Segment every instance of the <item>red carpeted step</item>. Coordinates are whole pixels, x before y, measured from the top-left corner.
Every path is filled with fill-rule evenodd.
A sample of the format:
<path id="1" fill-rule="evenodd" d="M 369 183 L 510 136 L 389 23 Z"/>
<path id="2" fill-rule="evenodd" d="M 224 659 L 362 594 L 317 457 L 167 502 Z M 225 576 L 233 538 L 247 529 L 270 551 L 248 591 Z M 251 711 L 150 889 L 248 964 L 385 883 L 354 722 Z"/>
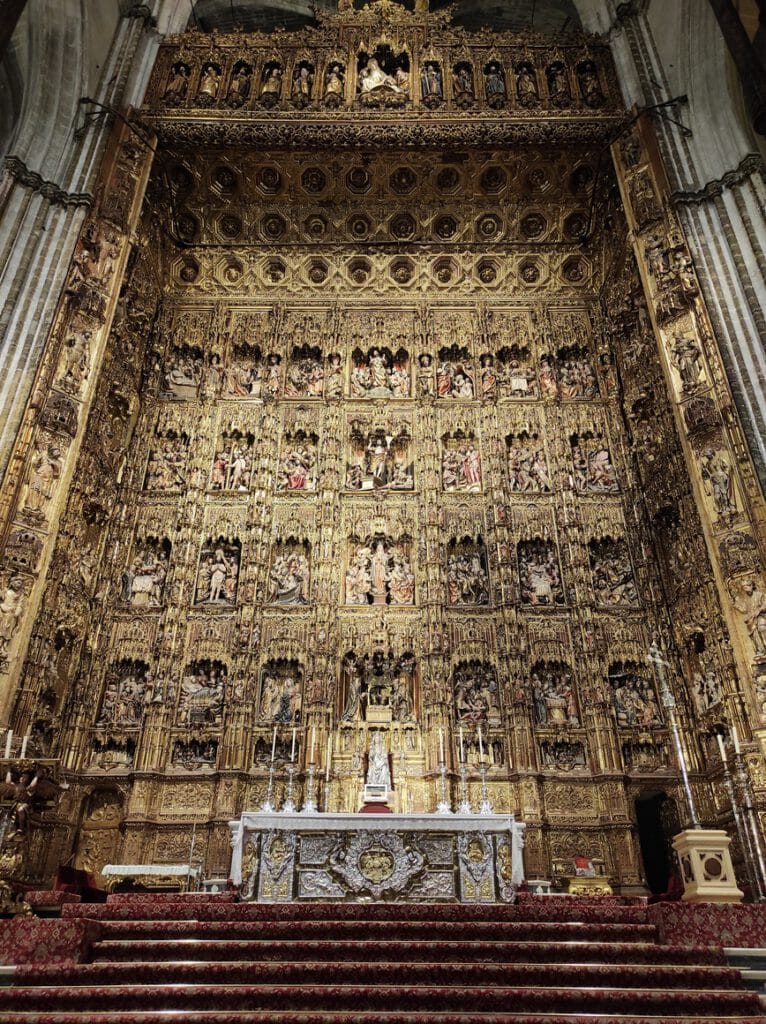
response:
<path id="1" fill-rule="evenodd" d="M 686 947 L 662 946 L 654 943 L 558 942 L 543 941 L 537 942 L 405 940 L 315 940 L 306 939 L 261 941 L 211 938 L 203 939 L 109 939 L 97 942 L 92 946 L 91 962 L 133 961 L 139 958 L 155 962 L 174 960 L 288 960 L 297 961 L 316 960 L 329 952 L 334 960 L 469 962 L 475 961 L 557 963 L 572 961 L 653 964 L 725 965 L 726 959 L 720 947 Z"/>
<path id="2" fill-rule="evenodd" d="M 102 922 L 102 938 L 178 938 L 283 939 L 311 938 L 322 939 L 416 939 L 534 941 L 580 940 L 584 941 L 649 942 L 656 940 L 657 933 L 655 925 L 593 924 L 574 922 L 516 922 L 399 920 L 394 922 L 371 920 L 305 920 L 301 922 L 275 920 L 231 922 L 193 921 L 146 921 Z"/>
<path id="3" fill-rule="evenodd" d="M 447 1013 L 436 1010 L 422 1013 L 385 1012 L 285 1011 L 196 1011 L 193 1017 L 193 1024 L 711 1024 L 715 1019 L 708 1016 L 667 1016 L 623 1015 L 537 1014 L 495 1013 L 490 1015 L 469 1012 Z M 0 1024 L 168 1024 L 169 1019 L 191 1024 L 189 1018 L 170 1017 L 164 1012 L 129 1011 L 125 1012 L 89 1013 L 44 1011 L 25 1013 L 0 1013 Z M 765 1024 L 766 1016 L 735 1016 L 718 1019 L 718 1024 Z"/>
<path id="4" fill-rule="evenodd" d="M 93 1011 L 162 1010 L 193 1013 L 204 1010 L 292 1010 L 420 1012 L 432 1011 L 506 1013 L 511 1009 L 517 1013 L 642 1014 L 648 1017 L 663 1015 L 679 1017 L 696 1015 L 718 1020 L 731 1016 L 760 1016 L 760 1004 L 757 993 L 742 991 L 682 990 L 552 987 L 538 988 L 501 986 L 483 987 L 392 984 L 388 985 L 185 985 L 144 985 L 0 988 L 0 1011 L 23 1008 L 27 1011 Z"/>
<path id="5" fill-rule="evenodd" d="M 389 985 L 393 984 L 450 987 L 458 986 L 553 987 L 571 986 L 607 988 L 624 987 L 629 989 L 706 990 L 737 989 L 741 978 L 739 970 L 726 967 L 573 963 L 565 964 L 442 963 L 376 962 L 355 961 L 334 962 L 328 949 L 324 960 L 293 963 L 289 961 L 241 962 L 102 963 L 67 967 L 43 965 L 17 968 L 15 982 L 19 985 L 57 985 L 84 986 L 185 984 L 248 985 Z"/>

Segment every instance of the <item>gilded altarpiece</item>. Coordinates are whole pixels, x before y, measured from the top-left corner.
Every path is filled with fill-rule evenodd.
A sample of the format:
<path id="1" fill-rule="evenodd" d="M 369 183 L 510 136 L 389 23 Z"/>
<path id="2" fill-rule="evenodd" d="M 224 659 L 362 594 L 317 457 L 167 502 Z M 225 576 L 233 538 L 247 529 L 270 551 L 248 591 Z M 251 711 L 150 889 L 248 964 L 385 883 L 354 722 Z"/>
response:
<path id="1" fill-rule="evenodd" d="M 633 801 L 659 789 L 682 801 L 665 714 L 647 652 L 654 641 L 666 652 L 691 774 L 705 820 L 721 814 L 714 733 L 723 723 L 760 724 L 766 633 L 758 537 L 762 504 L 734 419 L 685 242 L 663 212 L 663 187 L 642 164 L 642 140 L 627 124 L 607 46 L 579 35 L 562 42 L 454 30 L 446 17 L 378 0 L 358 11 L 344 9 L 297 35 L 183 36 L 162 45 L 131 151 L 151 172 L 132 254 L 124 259 L 104 208 L 77 251 L 67 295 L 86 296 L 57 328 L 59 363 L 50 365 L 19 453 L 3 562 L 0 640 L 16 732 L 30 731 L 30 751 L 61 757 L 71 788 L 35 849 L 38 876 L 74 852 L 80 865 L 184 861 L 194 822 L 197 853 L 210 876 L 227 871 L 229 818 L 263 803 L 271 757 L 277 762 L 276 804 L 284 798 L 284 769 L 294 752 L 299 806 L 310 759 L 323 779 L 322 809 L 358 810 L 372 733 L 384 732 L 397 812 L 430 812 L 438 802 L 439 731 L 443 731 L 453 804 L 458 802 L 457 762 L 467 762 L 469 800 L 479 806 L 479 759 L 485 760 L 491 805 L 527 822 L 526 873 L 548 878 L 555 865 L 586 855 L 623 887 L 642 878 Z M 96 262 L 109 308 L 110 340 L 95 346 Z M 622 129 L 616 162 L 629 222 L 611 169 L 597 154 Z M 629 241 L 629 224 L 641 233 L 641 277 Z M 90 412 L 78 420 L 75 405 L 87 392 Z M 123 186 L 141 199 L 137 172 Z"/>

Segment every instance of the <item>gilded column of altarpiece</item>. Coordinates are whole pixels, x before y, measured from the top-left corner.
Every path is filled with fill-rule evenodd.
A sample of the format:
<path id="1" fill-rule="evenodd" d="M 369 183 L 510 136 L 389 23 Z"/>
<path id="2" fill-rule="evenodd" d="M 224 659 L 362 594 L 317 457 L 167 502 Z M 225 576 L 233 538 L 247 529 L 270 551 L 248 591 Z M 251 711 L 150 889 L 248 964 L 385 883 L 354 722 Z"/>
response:
<path id="1" fill-rule="evenodd" d="M 101 349 L 88 322 L 58 326 L 59 378 L 41 378 L 46 408 L 85 394 L 90 416 L 51 425 L 33 410 L 4 506 L 9 515 L 0 634 L 16 731 L 31 730 L 31 748 L 61 757 L 72 788 L 35 843 L 39 875 L 75 849 L 80 864 L 178 861 L 188 855 L 190 821 L 208 874 L 227 870 L 229 818 L 263 802 L 274 736 L 279 798 L 295 735 L 299 791 L 309 759 L 329 773 L 328 808 L 357 810 L 371 732 L 383 730 L 391 758 L 396 810 L 425 811 L 436 806 L 439 729 L 444 733 L 454 801 L 461 738 L 473 804 L 479 804 L 480 734 L 493 806 L 527 821 L 527 873 L 544 876 L 586 854 L 623 886 L 642 876 L 632 801 L 660 789 L 680 799 L 671 745 L 647 650 L 654 639 L 666 651 L 694 784 L 706 819 L 720 815 L 714 730 L 729 721 L 746 730 L 756 712 L 748 665 L 734 656 L 718 566 L 704 542 L 706 516 L 741 517 L 759 502 L 745 451 L 700 444 L 694 463 L 679 432 L 614 176 L 603 151 L 625 120 L 607 47 L 595 39 L 546 40 L 456 31 L 440 16 L 378 0 L 361 11 L 343 10 L 303 33 L 225 37 L 188 34 L 161 47 L 134 146 L 151 174 L 130 257 L 118 265 L 119 242 L 92 241 L 110 222 L 100 207 L 75 256 L 61 317 L 100 267 L 108 304 Z M 692 389 L 708 366 L 687 338 L 669 357 L 680 387 Z M 693 269 L 681 241 L 672 265 L 685 311 L 699 301 Z M 12 562 L 19 529 L 34 535 L 42 556 L 32 566 Z M 753 584 L 743 622 L 760 624 Z"/>

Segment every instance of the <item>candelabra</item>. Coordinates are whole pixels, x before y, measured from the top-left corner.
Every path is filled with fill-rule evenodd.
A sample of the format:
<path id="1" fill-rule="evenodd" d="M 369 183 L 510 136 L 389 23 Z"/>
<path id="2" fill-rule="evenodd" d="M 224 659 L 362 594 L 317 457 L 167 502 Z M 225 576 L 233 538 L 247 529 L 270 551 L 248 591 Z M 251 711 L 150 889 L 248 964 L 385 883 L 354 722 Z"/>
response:
<path id="1" fill-rule="evenodd" d="M 448 814 L 452 813 L 451 805 L 447 798 L 446 764 L 442 758 L 439 765 L 440 777 L 440 801 L 437 807 L 437 813 L 442 814 Z"/>
<path id="2" fill-rule="evenodd" d="M 756 860 L 751 837 L 748 827 L 743 818 L 736 795 L 734 780 L 731 773 L 722 736 L 718 733 L 717 738 L 723 770 L 724 783 L 731 807 L 737 833 L 739 838 L 745 870 L 752 894 L 760 903 L 764 898 L 764 890 L 758 873 L 755 869 Z"/>
<path id="3" fill-rule="evenodd" d="M 479 810 L 479 814 L 484 815 L 489 815 L 493 813 L 493 809 L 490 802 L 487 784 L 486 775 L 487 771 L 485 763 L 481 761 L 479 766 L 481 782 L 481 801 Z"/>
<path id="4" fill-rule="evenodd" d="M 460 777 L 460 783 L 461 799 L 458 810 L 460 814 L 471 814 L 472 810 L 470 802 L 468 798 L 467 777 L 466 761 L 462 760 L 459 765 Z"/>
<path id="5" fill-rule="evenodd" d="M 286 772 L 288 778 L 286 800 L 282 808 L 283 813 L 291 814 L 296 812 L 296 807 L 293 798 L 293 794 L 295 767 L 293 763 L 289 763 L 286 768 Z"/>
<path id="6" fill-rule="evenodd" d="M 749 839 L 743 852 L 751 861 L 751 868 L 756 884 L 753 895 L 759 902 L 766 900 L 766 855 L 764 851 L 764 841 L 758 814 L 755 806 L 753 790 L 745 759 L 740 749 L 736 731 L 732 728 L 732 736 L 734 743 L 734 759 L 735 777 L 743 813 L 743 822 Z M 736 801 L 732 801 L 733 809 Z"/>
<path id="7" fill-rule="evenodd" d="M 266 797 L 261 807 L 261 811 L 265 813 L 271 813 L 275 810 L 272 804 L 273 785 L 273 781 L 275 766 L 274 756 L 272 751 L 272 758 L 270 763 Z"/>
<path id="8" fill-rule="evenodd" d="M 302 808 L 302 813 L 317 813 L 317 805 L 314 798 L 315 786 L 315 775 L 316 769 L 314 763 L 310 763 L 308 771 L 306 798 Z"/>
<path id="9" fill-rule="evenodd" d="M 330 783 L 329 778 L 326 778 L 324 783 L 323 790 L 323 810 L 326 814 L 329 812 L 330 792 Z"/>

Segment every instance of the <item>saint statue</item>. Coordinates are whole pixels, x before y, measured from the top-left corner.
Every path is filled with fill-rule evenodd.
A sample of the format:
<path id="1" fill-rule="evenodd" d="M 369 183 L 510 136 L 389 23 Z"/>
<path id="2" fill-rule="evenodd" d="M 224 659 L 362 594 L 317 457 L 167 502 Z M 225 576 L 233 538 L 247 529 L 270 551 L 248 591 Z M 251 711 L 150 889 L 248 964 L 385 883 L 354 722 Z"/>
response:
<path id="1" fill-rule="evenodd" d="M 369 750 L 366 782 L 367 786 L 384 786 L 388 791 L 391 787 L 391 780 L 388 755 L 385 746 L 382 732 L 374 732 L 372 736 Z"/>

